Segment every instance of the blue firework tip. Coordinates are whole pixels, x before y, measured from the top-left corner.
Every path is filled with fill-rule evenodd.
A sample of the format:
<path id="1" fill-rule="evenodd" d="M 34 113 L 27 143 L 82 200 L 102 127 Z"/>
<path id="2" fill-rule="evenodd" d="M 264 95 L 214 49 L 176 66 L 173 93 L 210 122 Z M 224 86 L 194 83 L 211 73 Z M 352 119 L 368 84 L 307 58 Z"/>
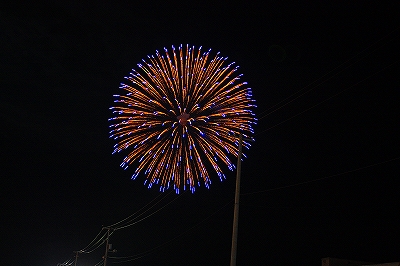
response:
<path id="1" fill-rule="evenodd" d="M 116 153 L 121 151 L 121 149 L 114 149 L 112 153 L 112 154 L 116 154 Z"/>

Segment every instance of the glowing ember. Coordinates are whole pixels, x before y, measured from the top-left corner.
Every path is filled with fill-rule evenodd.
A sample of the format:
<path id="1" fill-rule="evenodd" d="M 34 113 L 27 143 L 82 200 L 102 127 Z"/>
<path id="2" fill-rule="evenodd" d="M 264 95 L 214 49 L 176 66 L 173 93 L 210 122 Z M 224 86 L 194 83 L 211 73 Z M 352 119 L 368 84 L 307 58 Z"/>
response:
<path id="1" fill-rule="evenodd" d="M 182 126 L 186 126 L 187 122 L 188 118 L 189 120 L 190 115 L 184 112 L 179 116 L 177 116 L 177 118 L 179 121 L 179 122 Z"/>

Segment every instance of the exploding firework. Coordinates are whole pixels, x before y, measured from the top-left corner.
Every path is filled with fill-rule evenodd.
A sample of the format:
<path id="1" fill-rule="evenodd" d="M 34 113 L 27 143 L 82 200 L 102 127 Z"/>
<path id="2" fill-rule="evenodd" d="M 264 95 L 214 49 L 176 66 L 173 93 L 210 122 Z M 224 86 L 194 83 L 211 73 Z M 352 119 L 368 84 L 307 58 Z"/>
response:
<path id="1" fill-rule="evenodd" d="M 222 181 L 226 177 L 218 164 L 225 165 L 231 170 L 236 168 L 229 157 L 238 157 L 238 134 L 242 134 L 246 138 L 251 138 L 253 132 L 252 125 L 257 122 L 252 110 L 255 106 L 251 90 L 240 79 L 242 75 L 236 73 L 239 68 L 232 63 L 227 64 L 225 59 L 217 53 L 213 59 L 210 58 L 210 50 L 203 52 L 187 45 L 185 50 L 182 45 L 176 50 L 173 45 L 171 55 L 165 47 L 165 55 L 160 54 L 157 50 L 155 56 L 149 56 L 126 78 L 127 82 L 120 84 L 124 95 L 115 95 L 115 106 L 110 108 L 114 113 L 111 123 L 110 137 L 116 140 L 113 153 L 127 150 L 128 154 L 120 165 L 125 169 L 130 165 L 137 166 L 131 179 L 136 179 L 141 172 L 146 176 L 145 184 L 150 188 L 154 184 L 158 184 L 161 192 L 173 186 L 177 194 L 182 189 L 190 189 L 193 193 L 196 186 L 203 184 L 208 188 L 211 183 L 209 170 L 213 169 Z M 249 148 L 250 143 L 243 141 L 243 147 Z"/>

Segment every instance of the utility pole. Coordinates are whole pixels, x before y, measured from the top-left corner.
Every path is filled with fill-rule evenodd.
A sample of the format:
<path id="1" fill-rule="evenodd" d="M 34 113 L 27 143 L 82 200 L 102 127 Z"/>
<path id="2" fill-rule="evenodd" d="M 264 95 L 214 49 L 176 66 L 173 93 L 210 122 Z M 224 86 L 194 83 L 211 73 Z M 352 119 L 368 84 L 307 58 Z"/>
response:
<path id="1" fill-rule="evenodd" d="M 106 246 L 104 258 L 104 264 L 102 265 L 106 266 L 107 259 L 109 247 L 109 239 L 111 227 L 105 227 L 103 228 L 107 229 L 107 233 Z"/>
<path id="2" fill-rule="evenodd" d="M 232 238 L 231 255 L 231 259 L 230 266 L 236 266 L 237 243 L 238 229 L 239 207 L 240 185 L 241 168 L 242 148 L 243 134 L 239 133 L 239 147 L 237 164 L 236 185 L 235 195 L 234 212 L 233 227 Z"/>
<path id="3" fill-rule="evenodd" d="M 77 265 L 78 253 L 80 253 L 80 251 L 74 251 L 75 255 L 75 259 L 74 266 L 76 266 Z"/>

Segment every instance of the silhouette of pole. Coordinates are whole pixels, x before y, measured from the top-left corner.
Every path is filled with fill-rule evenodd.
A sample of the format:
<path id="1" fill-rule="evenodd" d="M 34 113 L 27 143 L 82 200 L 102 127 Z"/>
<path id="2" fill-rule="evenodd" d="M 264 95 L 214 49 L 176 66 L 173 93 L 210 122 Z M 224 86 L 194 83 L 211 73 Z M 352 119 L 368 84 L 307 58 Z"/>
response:
<path id="1" fill-rule="evenodd" d="M 233 227 L 232 238 L 231 255 L 231 259 L 230 266 L 236 266 L 237 243 L 238 231 L 239 206 L 240 186 L 241 167 L 242 149 L 242 145 L 243 137 L 241 133 L 239 135 L 239 147 L 237 164 L 236 185 L 235 195 L 234 212 Z"/>
<path id="2" fill-rule="evenodd" d="M 104 264 L 102 265 L 106 266 L 108 253 L 109 247 L 109 241 L 110 231 L 111 227 L 105 227 L 105 229 L 107 229 L 106 247 L 105 251 L 104 260 Z"/>
<path id="3" fill-rule="evenodd" d="M 74 251 L 75 255 L 75 259 L 74 266 L 76 266 L 77 265 L 78 253 L 80 253 L 80 251 Z"/>

